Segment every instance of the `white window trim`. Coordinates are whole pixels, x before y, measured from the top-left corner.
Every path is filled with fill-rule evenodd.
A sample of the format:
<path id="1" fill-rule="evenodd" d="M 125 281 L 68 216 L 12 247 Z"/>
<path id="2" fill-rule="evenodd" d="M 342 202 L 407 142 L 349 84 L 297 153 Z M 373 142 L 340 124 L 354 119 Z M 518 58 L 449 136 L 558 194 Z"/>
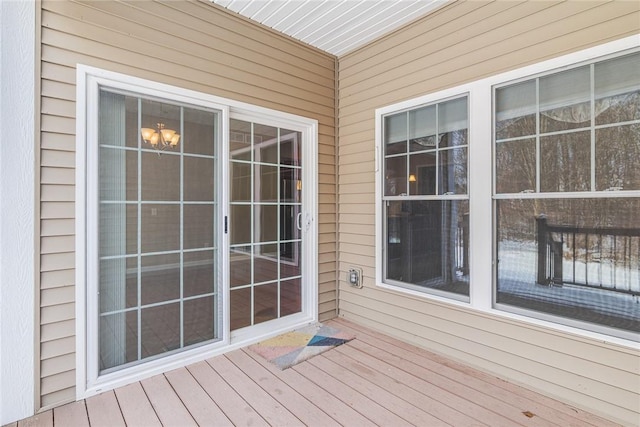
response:
<path id="1" fill-rule="evenodd" d="M 408 295 L 448 306 L 454 306 L 546 328 L 607 343 L 619 345 L 640 350 L 640 343 L 622 338 L 493 308 L 494 283 L 493 242 L 493 231 L 495 227 L 492 210 L 493 203 L 492 97 L 493 86 L 551 71 L 556 71 L 576 64 L 640 47 L 640 34 L 621 39 L 472 82 L 380 108 L 375 110 L 375 250 L 376 286 L 400 294 Z M 474 184 L 469 189 L 470 223 L 470 302 L 467 303 L 440 296 L 385 284 L 383 274 L 383 249 L 384 245 L 383 226 L 382 179 L 383 145 L 382 124 L 384 115 L 464 94 L 469 93 L 469 182 Z"/>
<path id="2" fill-rule="evenodd" d="M 318 214 L 317 191 L 317 166 L 318 121 L 312 119 L 186 89 L 84 65 L 78 63 L 76 75 L 76 305 L 76 399 L 81 399 L 155 375 L 215 356 L 283 332 L 300 325 L 317 321 L 318 317 L 317 256 L 318 229 L 316 219 Z M 257 326 L 251 336 L 229 334 L 229 310 L 228 285 L 221 291 L 223 296 L 223 320 L 221 341 L 191 349 L 100 376 L 97 367 L 97 321 L 87 315 L 97 310 L 97 298 L 87 301 L 87 277 L 96 277 L 97 268 L 95 259 L 90 259 L 87 252 L 97 254 L 97 248 L 87 248 L 87 236 L 97 236 L 97 209 L 88 205 L 87 190 L 97 191 L 97 173 L 87 175 L 88 171 L 98 171 L 97 150 L 91 155 L 85 144 L 90 135 L 97 135 L 98 95 L 100 85 L 175 101 L 220 110 L 222 114 L 220 161 L 223 175 L 228 169 L 228 127 L 230 118 L 250 117 L 268 124 L 280 124 L 289 129 L 302 131 L 309 144 L 306 148 L 303 180 L 308 184 L 303 214 L 308 226 L 305 247 L 312 249 L 304 261 L 310 284 L 308 303 L 303 309 L 305 315 L 293 316 L 275 325 Z M 221 217 L 228 216 L 228 186 L 220 191 Z M 222 234 L 222 266 L 228 265 L 228 234 Z M 223 275 L 224 283 L 228 284 L 229 269 L 221 268 L 218 274 Z M 94 217 L 88 216 L 93 211 Z"/>

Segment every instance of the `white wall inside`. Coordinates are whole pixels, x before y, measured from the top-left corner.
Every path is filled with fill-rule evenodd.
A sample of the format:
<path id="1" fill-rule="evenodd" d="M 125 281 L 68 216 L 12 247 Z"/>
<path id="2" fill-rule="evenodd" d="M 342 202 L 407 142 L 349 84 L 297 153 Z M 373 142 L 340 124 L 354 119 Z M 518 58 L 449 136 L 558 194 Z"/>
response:
<path id="1" fill-rule="evenodd" d="M 35 197 L 34 125 L 35 121 L 34 103 L 35 79 L 35 1 L 8 0 L 0 2 L 0 134 L 2 138 L 0 145 L 0 426 L 34 414 L 34 383 L 35 281 L 34 257 Z"/>

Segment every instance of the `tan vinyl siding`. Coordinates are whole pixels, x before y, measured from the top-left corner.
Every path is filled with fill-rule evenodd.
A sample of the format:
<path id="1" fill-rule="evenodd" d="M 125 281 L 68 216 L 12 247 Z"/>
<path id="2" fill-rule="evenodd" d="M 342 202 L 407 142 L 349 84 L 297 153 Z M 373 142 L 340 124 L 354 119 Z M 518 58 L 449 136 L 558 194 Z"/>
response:
<path id="1" fill-rule="evenodd" d="M 119 2 L 43 1 L 41 5 L 41 46 L 40 247 L 41 317 L 40 334 L 41 407 L 46 407 L 75 399 L 75 137 L 75 94 L 76 64 L 80 63 L 316 119 L 319 123 L 319 282 L 319 314 L 321 321 L 335 317 L 336 293 L 335 285 L 336 249 L 335 70 L 336 62 L 334 57 L 296 42 L 204 1 L 143 1 Z M 164 21 L 172 24 L 160 28 Z"/>
<path id="2" fill-rule="evenodd" d="M 428 16 L 341 58 L 339 62 L 338 209 L 338 274 L 340 284 L 339 315 L 418 345 L 423 346 L 575 405 L 627 424 L 637 425 L 640 415 L 640 355 L 637 351 L 454 306 L 375 287 L 375 216 L 374 127 L 375 109 L 631 35 L 640 33 L 640 4 L 635 2 L 457 2 L 444 6 Z M 345 283 L 346 270 L 353 266 L 363 267 L 364 289 L 353 289 Z"/>
<path id="3" fill-rule="evenodd" d="M 42 290 L 46 289 L 73 285 L 75 278 L 74 274 L 75 274 L 74 270 L 70 269 L 66 270 L 63 270 L 47 272 L 43 272 L 40 274 L 41 280 L 43 283 Z M 46 283 L 46 286 L 43 284 Z"/>

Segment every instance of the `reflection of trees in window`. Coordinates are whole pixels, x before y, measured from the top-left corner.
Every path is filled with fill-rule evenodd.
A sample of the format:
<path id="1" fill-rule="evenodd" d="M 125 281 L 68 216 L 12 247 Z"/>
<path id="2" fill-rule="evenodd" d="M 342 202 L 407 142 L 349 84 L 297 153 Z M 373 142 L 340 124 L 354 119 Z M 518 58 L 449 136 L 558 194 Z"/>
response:
<path id="1" fill-rule="evenodd" d="M 536 139 L 528 138 L 526 139 L 501 142 L 496 145 L 496 162 L 497 166 L 496 189 L 498 193 L 507 193 L 534 192 L 536 188 Z"/>
<path id="2" fill-rule="evenodd" d="M 640 192 L 640 73 L 640 52 L 497 88 L 495 92 L 495 175 L 497 243 L 497 302 L 546 313 L 625 330 L 640 330 L 640 308 L 633 299 L 640 291 Z M 557 287 L 553 291 L 546 289 L 541 283 Z M 527 193 L 547 193 L 538 197 Z"/>
<path id="3" fill-rule="evenodd" d="M 550 223 L 561 225 L 573 226 L 579 228 L 611 228 L 616 227 L 629 228 L 638 227 L 638 214 L 640 207 L 636 198 L 570 199 L 514 199 L 507 203 L 499 203 L 497 208 L 499 220 L 504 218 L 498 236 L 499 240 L 534 240 L 533 228 L 536 216 L 545 215 Z"/>
<path id="4" fill-rule="evenodd" d="M 445 194 L 449 193 L 458 194 L 465 194 L 467 191 L 467 165 L 468 163 L 466 146 L 467 142 L 467 129 L 449 132 L 441 136 L 439 147 L 455 147 L 449 149 L 440 151 L 440 183 L 439 194 Z"/>
<path id="5" fill-rule="evenodd" d="M 640 54 L 636 53 L 595 64 L 577 68 L 496 89 L 496 191 L 500 193 L 537 192 L 556 192 L 632 190 L 640 190 L 640 172 L 637 166 L 640 162 L 640 78 L 637 70 L 640 65 Z"/>
<path id="6" fill-rule="evenodd" d="M 591 191 L 591 168 L 595 170 L 595 187 L 596 191 L 609 190 L 640 190 L 640 170 L 637 166 L 640 162 L 640 123 L 640 91 L 614 97 L 596 102 L 596 110 L 595 123 L 606 123 L 595 127 L 593 136 L 595 144 L 595 164 L 591 165 L 592 135 L 589 129 L 557 134 L 543 135 L 539 137 L 541 155 L 540 168 L 541 192 Z M 508 135 L 524 135 L 531 126 L 530 121 L 533 115 L 519 118 L 507 119 L 496 124 L 498 139 L 496 146 L 497 180 L 497 193 L 514 193 L 535 190 L 536 174 L 536 138 L 512 137 Z M 573 120 L 575 113 L 564 118 L 568 121 Z M 575 106 L 564 108 L 567 112 Z M 613 116 L 619 114 L 618 120 Z"/>
<path id="7" fill-rule="evenodd" d="M 563 192 L 586 191 L 590 190 L 590 162 L 591 156 L 590 131 L 556 135 L 540 137 L 541 162 L 540 167 L 540 192 Z"/>
<path id="8" fill-rule="evenodd" d="M 640 124 L 631 124 L 600 129 L 595 131 L 595 168 L 596 190 L 640 190 Z M 636 108 L 640 111 L 640 95 Z"/>
<path id="9" fill-rule="evenodd" d="M 536 133 L 536 114 L 529 114 L 516 117 L 502 119 L 496 122 L 496 139 L 500 140 L 524 136 L 533 135 Z"/>

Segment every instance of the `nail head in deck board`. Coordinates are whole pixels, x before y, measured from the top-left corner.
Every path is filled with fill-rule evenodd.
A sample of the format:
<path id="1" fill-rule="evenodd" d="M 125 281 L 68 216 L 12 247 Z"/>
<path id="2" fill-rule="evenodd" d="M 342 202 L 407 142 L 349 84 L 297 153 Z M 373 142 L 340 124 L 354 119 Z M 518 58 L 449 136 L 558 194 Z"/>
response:
<path id="1" fill-rule="evenodd" d="M 281 380 L 288 384 L 338 422 L 342 425 L 348 426 L 373 427 L 376 425 L 353 409 L 349 404 L 342 401 L 326 391 L 299 373 L 292 369 L 281 370 L 260 356 L 245 348 L 243 351 Z"/>
<path id="2" fill-rule="evenodd" d="M 335 420 L 330 417 L 316 406 L 313 401 L 308 400 L 303 397 L 294 389 L 285 382 L 278 378 L 245 353 L 240 350 L 227 353 L 227 358 L 243 372 L 253 379 L 257 384 L 296 416 L 304 425 L 323 427 L 338 425 Z"/>
<path id="3" fill-rule="evenodd" d="M 191 416 L 184 405 L 175 393 L 164 375 L 158 375 L 141 381 L 142 386 L 158 417 L 163 425 L 168 426 L 197 426 L 197 424 Z"/>
<path id="4" fill-rule="evenodd" d="M 216 372 L 208 362 L 200 362 L 186 367 L 199 384 L 235 425 L 250 425 L 254 427 L 261 427 L 270 425 Z M 209 360 L 214 364 L 217 359 L 224 356 L 220 356 Z"/>
<path id="5" fill-rule="evenodd" d="M 200 426 L 233 426 L 233 424 L 211 398 L 198 383 L 186 368 L 181 368 L 166 373 L 165 376 L 191 415 Z"/>
<path id="6" fill-rule="evenodd" d="M 301 425 L 300 420 L 256 384 L 252 379 L 230 362 L 227 358 L 223 356 L 208 361 L 210 364 L 228 383 L 237 392 L 269 423 L 273 425 Z"/>
<path id="7" fill-rule="evenodd" d="M 81 400 L 55 408 L 53 409 L 55 425 L 61 426 L 78 427 L 90 427 L 85 401 Z"/>
<path id="8" fill-rule="evenodd" d="M 91 427 L 113 427 L 126 426 L 125 422 L 122 416 L 114 391 L 109 391 L 86 399 L 86 406 L 89 420 Z"/>
<path id="9" fill-rule="evenodd" d="M 144 425 L 145 427 L 162 426 L 155 412 L 139 381 L 115 390 L 116 396 L 125 421 L 128 426 L 137 426 Z"/>

